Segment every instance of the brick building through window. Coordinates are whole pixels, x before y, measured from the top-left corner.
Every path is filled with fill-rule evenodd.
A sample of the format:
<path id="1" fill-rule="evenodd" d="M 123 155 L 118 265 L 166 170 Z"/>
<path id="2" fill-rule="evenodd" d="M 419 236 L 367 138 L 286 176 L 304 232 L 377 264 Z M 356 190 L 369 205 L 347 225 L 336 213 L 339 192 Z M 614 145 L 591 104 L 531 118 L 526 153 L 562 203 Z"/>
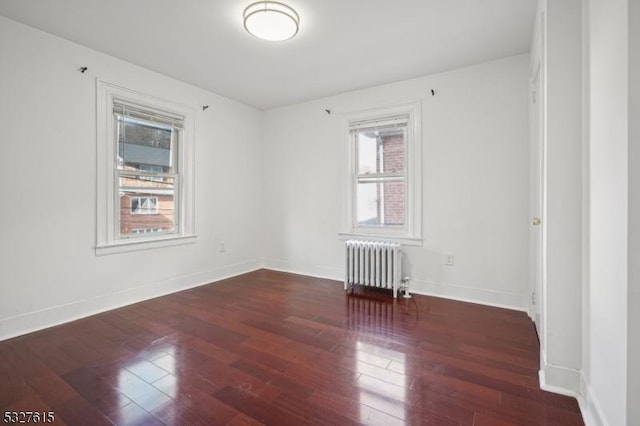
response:
<path id="1" fill-rule="evenodd" d="M 140 236 L 173 231 L 175 219 L 174 178 L 162 174 L 172 172 L 172 128 L 152 123 L 120 117 L 117 121 L 118 129 L 118 169 L 136 173 L 120 176 L 120 237 Z"/>
<path id="2" fill-rule="evenodd" d="M 404 177 L 406 145 L 406 130 L 403 126 L 386 128 L 366 129 L 356 132 L 356 145 L 358 160 L 356 184 L 357 188 L 356 216 L 358 225 L 371 226 L 403 226 L 405 222 L 405 181 Z"/>

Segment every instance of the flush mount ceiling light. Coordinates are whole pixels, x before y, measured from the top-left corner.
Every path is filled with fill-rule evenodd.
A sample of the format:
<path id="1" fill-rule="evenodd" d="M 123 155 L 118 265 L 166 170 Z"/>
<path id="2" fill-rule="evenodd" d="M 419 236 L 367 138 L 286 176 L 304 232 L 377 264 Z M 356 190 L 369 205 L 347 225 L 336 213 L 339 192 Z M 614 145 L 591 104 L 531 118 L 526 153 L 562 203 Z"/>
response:
<path id="1" fill-rule="evenodd" d="M 299 21 L 299 16 L 292 8 L 282 3 L 269 1 L 261 1 L 249 5 L 244 11 L 243 15 L 245 28 L 249 33 L 258 38 L 269 41 L 282 41 L 287 40 L 295 36 L 298 31 Z"/>

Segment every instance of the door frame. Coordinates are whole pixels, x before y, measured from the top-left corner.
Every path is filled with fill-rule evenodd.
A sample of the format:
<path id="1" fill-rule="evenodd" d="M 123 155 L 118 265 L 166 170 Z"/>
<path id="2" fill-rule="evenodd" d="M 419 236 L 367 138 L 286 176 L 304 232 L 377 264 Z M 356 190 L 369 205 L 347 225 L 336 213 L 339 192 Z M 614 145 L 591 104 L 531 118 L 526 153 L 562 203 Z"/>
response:
<path id="1" fill-rule="evenodd" d="M 529 276 L 531 296 L 529 314 L 535 325 L 542 351 L 545 341 L 544 337 L 546 289 L 546 181 L 546 94 L 544 34 L 545 17 L 544 13 L 540 13 L 536 25 L 532 42 L 529 75 L 529 109 L 530 180 L 529 184 L 530 200 L 529 236 L 530 240 L 530 267 Z M 535 217 L 540 219 L 540 225 L 532 224 Z"/>

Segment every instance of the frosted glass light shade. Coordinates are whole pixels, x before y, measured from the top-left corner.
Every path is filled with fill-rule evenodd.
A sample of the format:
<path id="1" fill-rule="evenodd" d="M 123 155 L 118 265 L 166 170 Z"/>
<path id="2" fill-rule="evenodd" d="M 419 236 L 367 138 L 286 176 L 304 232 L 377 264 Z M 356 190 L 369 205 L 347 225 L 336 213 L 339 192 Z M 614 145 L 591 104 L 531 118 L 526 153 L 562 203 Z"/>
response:
<path id="1" fill-rule="evenodd" d="M 295 36 L 298 31 L 299 21 L 299 17 L 295 11 L 290 7 L 279 2 L 261 1 L 250 5 L 245 9 L 243 14 L 244 20 L 244 27 L 248 32 L 258 38 L 269 41 L 282 41 L 287 40 Z"/>

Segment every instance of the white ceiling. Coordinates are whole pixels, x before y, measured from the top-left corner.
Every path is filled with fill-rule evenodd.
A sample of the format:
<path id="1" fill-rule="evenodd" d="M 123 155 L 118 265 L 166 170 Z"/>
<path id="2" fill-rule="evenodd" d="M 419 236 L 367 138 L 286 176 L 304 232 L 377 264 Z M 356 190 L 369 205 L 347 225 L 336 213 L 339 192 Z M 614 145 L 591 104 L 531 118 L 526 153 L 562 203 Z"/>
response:
<path id="1" fill-rule="evenodd" d="M 242 11 L 255 0 L 0 0 L 0 14 L 39 29 L 247 104 L 266 109 L 442 71 L 527 52 L 530 44 L 536 7 L 536 0 L 283 0 L 299 13 L 301 19 L 299 34 L 290 41 L 277 43 L 258 40 L 247 33 L 242 26 Z"/>

